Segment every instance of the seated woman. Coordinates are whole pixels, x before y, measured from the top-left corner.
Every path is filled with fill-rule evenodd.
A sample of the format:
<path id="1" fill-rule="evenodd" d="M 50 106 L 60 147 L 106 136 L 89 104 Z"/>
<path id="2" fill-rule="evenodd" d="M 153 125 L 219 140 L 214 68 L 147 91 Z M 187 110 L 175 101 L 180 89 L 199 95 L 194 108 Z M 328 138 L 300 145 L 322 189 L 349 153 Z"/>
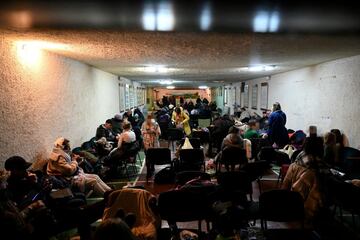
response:
<path id="1" fill-rule="evenodd" d="M 49 160 L 47 167 L 47 174 L 51 176 L 55 176 L 64 178 L 71 182 L 71 185 L 76 188 L 82 192 L 86 192 L 92 190 L 98 194 L 102 195 L 106 192 L 112 189 L 102 181 L 98 175 L 94 174 L 89 174 L 85 173 L 78 165 L 78 163 L 81 159 L 79 155 L 72 154 L 70 146 L 70 141 L 66 139 L 61 137 L 56 140 L 51 154 Z"/>
<path id="2" fill-rule="evenodd" d="M 105 160 L 105 164 L 109 165 L 110 166 L 110 170 L 109 174 L 113 174 L 116 173 L 117 167 L 120 163 L 120 162 L 128 157 L 135 152 L 139 150 L 139 147 L 136 141 L 136 136 L 134 132 L 132 130 L 131 123 L 127 121 L 125 121 L 123 125 L 123 132 L 119 135 L 118 136 L 118 143 L 117 148 L 113 149 L 109 156 L 107 160 Z"/>
<path id="3" fill-rule="evenodd" d="M 187 136 L 189 136 L 191 133 L 191 129 L 189 123 L 189 117 L 180 107 L 176 107 L 175 111 L 172 114 L 172 120 L 175 124 L 177 128 L 182 128 Z"/>
<path id="4" fill-rule="evenodd" d="M 294 163 L 291 164 L 288 170 L 283 183 L 283 188 L 286 189 L 298 192 L 301 194 L 304 200 L 305 213 L 308 220 L 311 220 L 316 214 L 319 209 L 322 205 L 322 196 L 319 188 L 318 169 L 321 159 L 323 149 L 318 147 L 317 140 L 311 137 L 305 139 L 304 149 L 297 157 Z"/>
<path id="5" fill-rule="evenodd" d="M 217 155 L 215 158 L 215 162 L 219 161 L 221 159 L 222 153 L 223 150 L 228 147 L 235 147 L 243 149 L 246 151 L 246 155 L 248 159 L 251 159 L 251 143 L 249 140 L 245 139 L 243 139 L 240 135 L 240 131 L 237 127 L 233 126 L 231 127 L 230 128 L 228 134 L 223 140 L 221 147 L 221 151 Z"/>
<path id="6" fill-rule="evenodd" d="M 159 136 L 161 135 L 161 131 L 158 123 L 153 118 L 151 114 L 149 114 L 146 119 L 146 121 L 142 124 L 141 131 L 143 138 L 143 142 L 145 151 L 149 148 L 155 148 L 159 147 Z"/>

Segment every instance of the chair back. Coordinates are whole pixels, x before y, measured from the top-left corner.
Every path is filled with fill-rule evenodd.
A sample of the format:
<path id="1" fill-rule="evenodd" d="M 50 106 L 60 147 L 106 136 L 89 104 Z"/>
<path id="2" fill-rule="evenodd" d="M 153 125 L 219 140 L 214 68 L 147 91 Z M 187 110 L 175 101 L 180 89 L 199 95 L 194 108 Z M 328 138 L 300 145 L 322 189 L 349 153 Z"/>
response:
<path id="1" fill-rule="evenodd" d="M 179 141 L 184 138 L 184 133 L 183 129 L 177 128 L 168 128 L 167 131 L 166 136 L 167 134 L 168 140 L 173 141 Z"/>
<path id="2" fill-rule="evenodd" d="M 277 222 L 281 222 L 304 221 L 304 205 L 302 196 L 297 192 L 286 190 L 272 190 L 267 192 L 262 193 L 259 198 L 259 207 L 261 216 L 263 220 L 273 221 Z"/>
<path id="3" fill-rule="evenodd" d="M 282 166 L 284 164 L 290 164 L 291 162 L 291 161 L 288 154 L 277 150 L 275 150 L 273 162 L 279 166 Z"/>
<path id="4" fill-rule="evenodd" d="M 202 144 L 209 143 L 210 141 L 210 133 L 205 131 L 193 131 L 192 133 L 192 137 L 195 138 L 199 138 L 201 143 Z"/>
<path id="5" fill-rule="evenodd" d="M 345 183 L 343 179 L 340 179 L 334 176 L 330 176 L 332 177 L 328 177 L 327 183 L 330 196 L 331 200 L 337 205 L 347 210 L 360 212 L 360 207 L 358 203 L 359 203 L 360 199 L 360 189 L 352 184 L 350 184 L 346 182 Z"/>
<path id="6" fill-rule="evenodd" d="M 180 190 L 171 190 L 173 191 L 164 192 L 159 195 L 158 202 L 158 209 L 162 220 L 166 220 L 170 223 L 183 222 L 203 220 L 206 219 L 210 211 L 207 206 L 207 202 L 206 195 L 199 192 L 194 191 Z"/>
<path id="7" fill-rule="evenodd" d="M 255 159 L 259 160 L 261 159 L 257 159 L 259 153 L 263 147 L 270 146 L 269 141 L 268 139 L 260 138 L 253 138 L 249 140 L 251 141 L 251 143 L 252 157 L 253 155 Z"/>
<path id="8" fill-rule="evenodd" d="M 360 176 L 360 151 L 357 149 L 349 147 L 345 147 L 342 152 L 343 158 L 343 164 L 345 172 L 356 177 Z"/>
<path id="9" fill-rule="evenodd" d="M 162 165 L 171 163 L 171 152 L 169 148 L 149 148 L 146 152 L 146 161 L 155 165 Z"/>
<path id="10" fill-rule="evenodd" d="M 184 169 L 191 170 L 199 170 L 204 163 L 204 154 L 202 149 L 181 149 L 179 153 L 180 157 L 180 161 L 181 165 Z"/>
<path id="11" fill-rule="evenodd" d="M 237 165 L 238 164 L 242 165 L 247 163 L 248 161 L 245 149 L 240 148 L 236 147 L 226 147 L 222 152 L 221 159 L 221 163 L 226 164 L 233 164 Z"/>
<path id="12" fill-rule="evenodd" d="M 208 180 L 209 181 L 211 180 L 211 176 L 207 173 L 199 171 L 183 171 L 176 174 L 176 176 L 175 181 L 177 185 L 181 185 L 181 186 L 194 179 Z"/>
<path id="13" fill-rule="evenodd" d="M 262 177 L 269 168 L 271 168 L 271 166 L 266 161 L 262 160 L 258 161 L 257 161 L 246 164 L 242 169 L 242 171 L 246 172 L 248 175 L 251 181 L 253 181 L 257 180 Z"/>
<path id="14" fill-rule="evenodd" d="M 267 161 L 269 163 L 274 163 L 280 166 L 283 164 L 289 164 L 290 162 L 289 156 L 286 153 L 278 151 L 272 147 L 263 147 L 259 153 L 258 155 L 258 159 Z"/>
<path id="15" fill-rule="evenodd" d="M 224 172 L 219 174 L 217 178 L 218 182 L 218 183 L 225 191 L 236 192 L 240 192 L 251 195 L 253 192 L 251 179 L 247 173 L 243 171 L 239 171 L 235 172 Z"/>
<path id="16" fill-rule="evenodd" d="M 211 123 L 211 119 L 209 118 L 205 119 L 199 118 L 198 121 L 198 125 L 200 128 L 204 128 L 208 127 Z"/>

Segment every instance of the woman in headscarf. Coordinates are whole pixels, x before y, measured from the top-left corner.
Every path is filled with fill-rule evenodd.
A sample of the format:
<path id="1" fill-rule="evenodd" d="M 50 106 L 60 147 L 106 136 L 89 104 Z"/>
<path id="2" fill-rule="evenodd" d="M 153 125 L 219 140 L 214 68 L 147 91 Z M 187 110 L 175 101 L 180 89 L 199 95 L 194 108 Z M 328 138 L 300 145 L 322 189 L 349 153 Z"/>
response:
<path id="1" fill-rule="evenodd" d="M 172 120 L 175 124 L 177 128 L 182 128 L 187 136 L 189 136 L 191 133 L 191 129 L 189 123 L 189 117 L 180 107 L 176 107 L 175 111 L 172 114 Z"/>
<path id="2" fill-rule="evenodd" d="M 85 173 L 78 165 L 78 162 L 81 161 L 80 155 L 72 154 L 69 140 L 62 137 L 56 140 L 47 166 L 47 174 L 54 176 L 62 177 L 70 181 L 72 185 L 82 192 L 84 192 L 92 190 L 100 195 L 104 195 L 104 193 L 112 189 L 102 181 L 98 175 L 94 174 L 89 174 Z"/>

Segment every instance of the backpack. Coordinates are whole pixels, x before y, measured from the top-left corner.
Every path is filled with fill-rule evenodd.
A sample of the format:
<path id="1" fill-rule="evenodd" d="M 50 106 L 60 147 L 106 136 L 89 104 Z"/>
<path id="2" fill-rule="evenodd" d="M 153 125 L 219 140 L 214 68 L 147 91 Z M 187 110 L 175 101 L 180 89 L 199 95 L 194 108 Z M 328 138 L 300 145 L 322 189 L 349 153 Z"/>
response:
<path id="1" fill-rule="evenodd" d="M 154 181 L 157 184 L 171 184 L 175 183 L 175 174 L 176 176 L 175 170 L 171 167 L 165 167 L 165 168 L 161 170 L 157 173 L 155 174 Z"/>

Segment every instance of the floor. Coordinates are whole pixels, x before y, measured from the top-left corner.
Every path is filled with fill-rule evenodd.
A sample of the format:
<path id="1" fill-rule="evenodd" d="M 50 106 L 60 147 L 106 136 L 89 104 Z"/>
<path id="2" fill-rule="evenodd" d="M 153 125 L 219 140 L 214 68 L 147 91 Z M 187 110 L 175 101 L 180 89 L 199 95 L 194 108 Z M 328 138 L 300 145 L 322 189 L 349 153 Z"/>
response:
<path id="1" fill-rule="evenodd" d="M 144 153 L 141 152 L 137 163 L 138 175 L 132 175 L 130 180 L 125 177 L 120 177 L 107 183 L 115 189 L 120 189 L 127 186 L 142 186 L 156 196 L 162 192 L 170 190 L 174 188 L 175 184 L 155 184 L 152 178 L 146 183 L 146 169 L 144 161 L 140 162 L 139 159 L 144 159 Z M 323 224 L 323 228 L 319 230 L 322 237 L 321 239 L 360 239 L 360 237 L 355 233 L 351 231 L 349 233 L 346 221 L 345 221 L 345 225 L 339 223 L 338 220 L 330 221 Z M 261 184 L 262 191 L 266 191 L 279 188 L 277 180 L 278 179 L 277 168 L 270 170 L 262 177 Z M 291 229 L 300 227 L 299 224 L 287 224 L 271 222 L 268 224 L 268 228 L 284 228 Z M 181 223 L 177 226 L 181 228 L 192 229 L 197 229 L 197 222 L 190 222 L 188 223 Z M 258 201 L 260 193 L 258 184 L 254 181 L 253 186 L 253 200 Z M 89 203 L 100 200 L 96 197 L 91 197 L 88 199 Z M 167 147 L 168 143 L 165 141 L 161 141 L 161 147 Z M 260 221 L 256 221 L 255 229 L 260 229 Z M 168 227 L 167 222 L 163 220 L 162 227 L 164 228 Z M 156 172 L 166 166 L 156 166 Z M 349 219 L 349 216 L 345 215 L 345 220 Z M 205 230 L 205 224 L 202 224 L 204 232 Z M 57 238 L 58 240 L 63 239 L 70 239 L 68 238 Z"/>

